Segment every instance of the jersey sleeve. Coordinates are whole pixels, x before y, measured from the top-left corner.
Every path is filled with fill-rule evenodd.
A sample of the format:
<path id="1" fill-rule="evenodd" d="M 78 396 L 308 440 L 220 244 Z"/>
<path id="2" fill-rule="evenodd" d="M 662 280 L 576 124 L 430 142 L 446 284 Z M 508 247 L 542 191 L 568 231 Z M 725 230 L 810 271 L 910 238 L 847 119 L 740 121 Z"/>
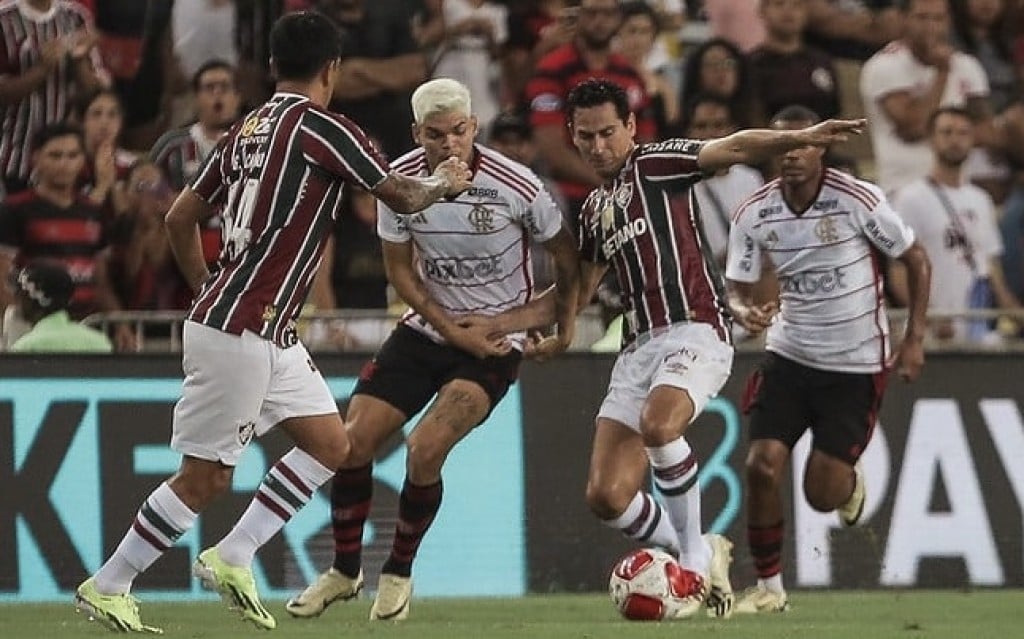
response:
<path id="1" fill-rule="evenodd" d="M 224 171 L 224 154 L 229 142 L 229 138 L 234 137 L 225 135 L 221 137 L 214 149 L 207 158 L 197 173 L 193 178 L 190 186 L 197 196 L 209 204 L 214 205 L 218 204 L 226 192 L 225 186 L 226 182 Z"/>
<path id="2" fill-rule="evenodd" d="M 310 109 L 303 120 L 303 151 L 309 161 L 327 172 L 348 182 L 356 184 L 367 190 L 372 190 L 386 178 L 390 166 L 360 127 L 343 116 Z"/>
<path id="3" fill-rule="evenodd" d="M 676 180 L 684 180 L 694 184 L 704 176 L 698 164 L 698 155 L 706 143 L 703 141 L 676 138 L 657 143 L 643 145 L 636 160 L 643 163 L 642 170 L 643 175 L 646 179 L 655 181 Z"/>
<path id="4" fill-rule="evenodd" d="M 990 95 L 990 86 L 988 77 L 984 69 L 978 59 L 971 55 L 964 53 L 958 55 L 963 72 L 961 79 L 964 95 L 969 98 L 984 97 Z"/>
<path id="5" fill-rule="evenodd" d="M 732 281 L 747 283 L 754 283 L 760 280 L 762 267 L 762 248 L 758 239 L 755 234 L 750 221 L 755 216 L 743 214 L 753 205 L 749 204 L 740 208 L 730 226 L 727 252 L 726 277 Z"/>
<path id="6" fill-rule="evenodd" d="M 413 216 L 403 216 L 398 214 L 385 204 L 378 199 L 377 206 L 377 232 L 380 239 L 395 243 L 402 243 L 409 242 L 412 238 L 409 222 Z M 416 215 L 421 215 L 425 213 L 422 212 Z"/>
<path id="7" fill-rule="evenodd" d="M 912 228 L 893 210 L 881 189 L 865 182 L 859 182 L 861 186 L 868 188 L 877 200 L 872 207 L 861 205 L 852 207 L 851 218 L 868 240 L 883 253 L 889 257 L 896 258 L 903 254 L 915 241 L 915 234 Z"/>
<path id="8" fill-rule="evenodd" d="M 542 185 L 532 201 L 524 211 L 522 218 L 523 225 L 533 240 L 542 243 L 555 237 L 562 227 L 562 215 L 550 192 Z"/>

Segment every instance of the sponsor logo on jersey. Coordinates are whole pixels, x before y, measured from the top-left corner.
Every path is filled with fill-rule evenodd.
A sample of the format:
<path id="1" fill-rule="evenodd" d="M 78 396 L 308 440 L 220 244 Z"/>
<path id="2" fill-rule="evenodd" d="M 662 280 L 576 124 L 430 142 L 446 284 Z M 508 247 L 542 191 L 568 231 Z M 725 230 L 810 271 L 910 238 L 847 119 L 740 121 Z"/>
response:
<path id="1" fill-rule="evenodd" d="M 763 219 L 772 216 L 776 215 L 781 214 L 782 210 L 782 205 L 774 205 L 759 209 L 757 215 L 758 219 Z"/>
<path id="2" fill-rule="evenodd" d="M 780 290 L 784 293 L 791 293 L 799 295 L 809 295 L 817 293 L 827 293 L 846 288 L 844 281 L 846 273 L 844 269 L 838 267 L 824 271 L 807 271 L 788 276 L 780 276 Z"/>
<path id="3" fill-rule="evenodd" d="M 836 198 L 831 199 L 815 201 L 812 206 L 812 210 L 822 211 L 826 211 L 833 210 L 838 208 L 839 204 Z"/>
<path id="4" fill-rule="evenodd" d="M 602 250 L 606 259 L 610 259 L 626 244 L 647 233 L 648 229 L 646 218 L 639 218 L 629 222 L 628 224 L 614 231 L 612 235 L 606 238 L 602 245 Z"/>
<path id="5" fill-rule="evenodd" d="M 501 259 L 497 256 L 490 256 L 481 258 L 456 258 L 424 259 L 422 263 L 425 275 L 434 281 L 445 282 L 491 277 L 496 275 L 500 275 L 503 271 Z"/>
<path id="6" fill-rule="evenodd" d="M 494 188 L 476 187 L 472 187 L 468 189 L 467 194 L 470 197 L 475 197 L 485 199 L 494 199 L 498 198 L 499 194 L 498 190 Z"/>
<path id="7" fill-rule="evenodd" d="M 256 425 L 254 421 L 250 421 L 238 425 L 238 441 L 241 446 L 246 446 L 254 438 Z"/>
<path id="8" fill-rule="evenodd" d="M 884 231 L 880 228 L 875 220 L 870 220 L 865 226 L 865 228 L 868 232 L 869 236 L 874 240 L 877 245 L 891 250 L 895 246 L 896 240 L 886 235 Z"/>
<path id="9" fill-rule="evenodd" d="M 753 255 L 755 246 L 754 239 L 747 234 L 744 238 L 744 249 L 740 264 L 741 269 L 746 272 L 751 272 L 753 265 Z"/>

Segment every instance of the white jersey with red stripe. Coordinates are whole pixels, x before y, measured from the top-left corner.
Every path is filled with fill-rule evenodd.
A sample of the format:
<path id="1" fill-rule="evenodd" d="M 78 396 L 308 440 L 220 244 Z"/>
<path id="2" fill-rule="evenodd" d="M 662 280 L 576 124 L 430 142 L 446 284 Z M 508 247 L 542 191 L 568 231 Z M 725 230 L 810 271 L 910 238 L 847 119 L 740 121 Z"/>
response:
<path id="1" fill-rule="evenodd" d="M 882 264 L 879 252 L 895 259 L 915 243 L 914 233 L 891 208 L 879 187 L 828 168 L 824 173 L 818 195 L 804 212 L 793 211 L 784 199 L 778 178 L 762 187 L 738 209 L 731 226 L 726 274 L 730 280 L 751 283 L 761 278 L 763 256 L 768 258 L 779 276 L 781 312 L 767 332 L 767 349 L 808 366 L 824 370 L 858 373 L 882 372 L 890 353 L 889 333 L 883 295 Z"/>
<path id="2" fill-rule="evenodd" d="M 531 240 L 542 243 L 553 238 L 562 227 L 562 215 L 541 181 L 530 169 L 488 148 L 477 146 L 471 168 L 474 172 L 471 187 L 454 199 L 439 202 L 412 216 L 400 216 L 382 203 L 378 202 L 378 234 L 384 241 L 414 244 L 418 271 L 433 301 L 453 317 L 471 314 L 493 315 L 528 302 L 534 293 L 530 251 Z M 392 171 L 411 176 L 428 176 L 427 160 L 423 149 L 417 149 L 394 161 Z M 439 343 L 444 339 L 422 316 L 411 310 L 403 318 L 403 322 Z M 510 335 L 514 344 L 521 345 L 525 334 Z"/>

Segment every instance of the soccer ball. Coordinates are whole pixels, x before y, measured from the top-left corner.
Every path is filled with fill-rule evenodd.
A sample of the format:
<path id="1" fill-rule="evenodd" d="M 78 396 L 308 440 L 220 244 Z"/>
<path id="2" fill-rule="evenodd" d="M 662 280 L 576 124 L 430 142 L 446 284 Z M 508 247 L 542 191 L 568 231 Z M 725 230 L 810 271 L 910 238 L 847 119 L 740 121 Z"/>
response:
<path id="1" fill-rule="evenodd" d="M 705 587 L 702 576 L 684 568 L 668 553 L 655 547 L 633 551 L 615 563 L 611 573 L 609 587 L 610 596 L 615 606 L 627 620 L 654 621 L 693 614 L 695 603 L 699 602 Z"/>

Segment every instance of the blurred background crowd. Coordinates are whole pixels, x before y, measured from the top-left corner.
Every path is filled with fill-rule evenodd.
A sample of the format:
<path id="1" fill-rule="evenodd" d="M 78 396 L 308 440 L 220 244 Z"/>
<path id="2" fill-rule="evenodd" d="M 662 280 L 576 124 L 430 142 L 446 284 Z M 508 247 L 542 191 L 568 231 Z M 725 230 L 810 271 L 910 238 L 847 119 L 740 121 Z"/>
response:
<path id="1" fill-rule="evenodd" d="M 454 77 L 469 86 L 482 131 L 480 141 L 535 169 L 548 183 L 572 229 L 583 198 L 600 180 L 578 157 L 567 134 L 561 102 L 575 82 L 591 76 L 612 78 L 626 86 L 637 117 L 640 140 L 719 137 L 745 127 L 770 125 L 772 115 L 790 104 L 802 104 L 823 117 L 867 117 L 871 133 L 828 155 L 832 165 L 878 183 L 916 231 L 935 265 L 933 342 L 1002 345 L 1020 334 L 1013 320 L 1024 288 L 1024 0 L 1 0 L 0 5 L 0 268 L 3 348 L 11 348 L 26 331 L 47 329 L 64 349 L 133 351 L 173 337 L 174 323 L 98 322 L 97 315 L 128 311 L 172 318 L 189 304 L 190 293 L 177 272 L 161 219 L 225 130 L 272 91 L 266 44 L 270 26 L 284 11 L 317 10 L 334 19 L 348 34 L 333 108 L 358 122 L 392 160 L 412 148 L 410 94 L 418 84 L 433 77 Z M 349 191 L 309 302 L 311 320 L 303 326 L 311 349 L 372 350 L 386 334 L 397 302 L 389 293 L 376 232 L 376 206 L 368 192 Z M 712 249 L 723 261 L 730 215 L 745 198 L 775 175 L 775 166 L 737 167 L 700 183 L 694 192 Z M 615 316 L 616 293 L 605 289 L 595 305 L 595 330 L 581 330 L 581 347 L 616 347 L 614 335 L 599 339 Z M 967 120 L 950 133 L 930 116 L 941 106 L 962 107 Z M 214 263 L 220 242 L 217 218 L 202 228 L 204 251 Z M 947 317 L 974 308 L 998 309 L 1008 315 L 974 323 Z M 892 272 L 887 287 L 893 307 L 904 301 L 901 274 Z M 82 336 L 76 321 L 91 316 L 104 335 Z M 551 280 L 546 263 L 536 263 L 539 283 Z M 936 183 L 935 164 L 955 178 Z M 62 265 L 70 284 L 48 267 Z"/>

